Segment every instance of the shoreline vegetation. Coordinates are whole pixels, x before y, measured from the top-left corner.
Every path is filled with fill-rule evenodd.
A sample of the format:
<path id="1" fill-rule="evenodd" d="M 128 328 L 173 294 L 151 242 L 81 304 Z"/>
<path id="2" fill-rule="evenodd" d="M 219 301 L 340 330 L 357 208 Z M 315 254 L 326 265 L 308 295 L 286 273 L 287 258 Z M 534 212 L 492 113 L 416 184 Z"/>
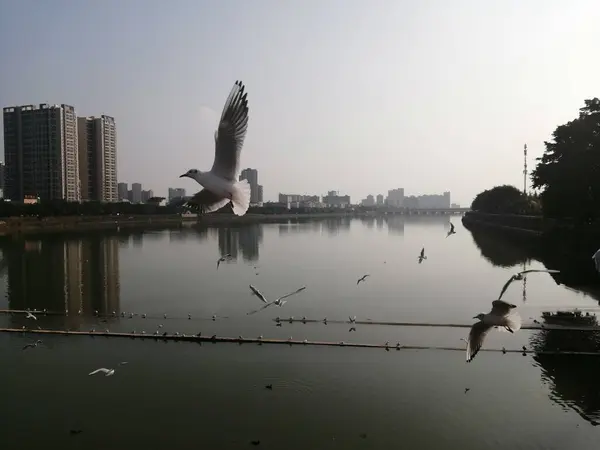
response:
<path id="1" fill-rule="evenodd" d="M 294 220 L 365 217 L 374 217 L 388 215 L 413 214 L 412 213 L 369 211 L 337 211 L 331 212 L 275 213 L 249 213 L 243 216 L 221 213 L 188 216 L 177 214 L 145 214 L 95 215 L 32 217 L 10 217 L 0 218 L 0 236 L 65 232 L 79 232 L 86 231 L 142 228 L 146 229 L 172 227 L 178 227 L 187 224 L 215 225 L 280 222 Z M 458 210 L 449 214 L 455 215 L 462 214 L 462 211 Z"/>

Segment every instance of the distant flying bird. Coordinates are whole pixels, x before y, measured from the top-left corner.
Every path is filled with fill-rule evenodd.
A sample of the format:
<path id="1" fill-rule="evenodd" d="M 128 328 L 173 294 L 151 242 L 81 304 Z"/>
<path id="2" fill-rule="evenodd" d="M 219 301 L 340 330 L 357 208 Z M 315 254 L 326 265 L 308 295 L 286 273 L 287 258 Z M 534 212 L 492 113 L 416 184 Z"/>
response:
<path id="1" fill-rule="evenodd" d="M 34 348 L 38 346 L 38 345 L 42 343 L 42 341 L 41 340 L 37 340 L 36 342 L 28 344 L 25 345 L 22 350 L 26 350 L 28 348 Z"/>
<path id="2" fill-rule="evenodd" d="M 492 303 L 492 310 L 487 314 L 481 313 L 475 316 L 479 321 L 472 326 L 467 340 L 466 357 L 466 362 L 471 362 L 474 358 L 481 348 L 485 337 L 491 328 L 495 327 L 513 333 L 521 328 L 521 319 L 518 313 L 512 311 L 517 306 L 500 300 L 494 300 Z"/>
<path id="3" fill-rule="evenodd" d="M 594 254 L 592 257 L 592 259 L 594 262 L 596 271 L 600 273 L 600 249 L 598 249 Z"/>
<path id="4" fill-rule="evenodd" d="M 217 264 L 217 270 L 218 270 L 220 263 L 223 262 L 227 261 L 230 257 L 231 259 L 231 254 L 227 253 L 229 254 L 224 255 L 218 259 Z"/>
<path id="5" fill-rule="evenodd" d="M 517 273 L 511 276 L 505 284 L 502 289 L 498 298 L 499 301 L 505 292 L 513 281 L 522 280 L 524 275 L 528 273 L 544 272 L 547 273 L 560 273 L 560 270 L 542 269 L 529 269 Z"/>
<path id="6" fill-rule="evenodd" d="M 369 274 L 366 274 L 364 275 L 360 278 L 358 279 L 356 284 L 358 285 L 361 281 L 362 282 L 366 280 L 366 278 L 370 276 Z"/>
<path id="7" fill-rule="evenodd" d="M 349 315 L 349 323 L 356 323 L 356 316 L 350 317 Z"/>
<path id="8" fill-rule="evenodd" d="M 92 372 L 87 375 L 93 375 L 100 372 L 104 373 L 106 377 L 114 375 L 115 371 L 114 369 L 100 368 Z"/>
<path id="9" fill-rule="evenodd" d="M 202 172 L 197 169 L 191 169 L 180 177 L 188 177 L 197 181 L 203 188 L 184 204 L 189 208 L 198 210 L 202 213 L 210 213 L 220 209 L 231 202 L 234 215 L 243 216 L 247 212 L 250 201 L 250 186 L 247 180 L 237 181 L 237 174 L 239 166 L 240 153 L 242 149 L 248 126 L 248 108 L 247 95 L 244 91 L 245 87 L 241 81 L 236 81 L 226 101 L 218 127 L 215 133 L 215 156 L 213 165 L 210 171 Z"/>
<path id="10" fill-rule="evenodd" d="M 424 247 L 423 247 L 418 258 L 418 262 L 420 265 L 423 261 L 423 260 L 427 259 L 427 256 L 425 256 L 425 251 Z"/>
<path id="11" fill-rule="evenodd" d="M 27 311 L 25 319 L 26 317 L 26 319 L 30 319 L 37 320 L 37 317 L 30 312 L 28 312 Z"/>
<path id="12" fill-rule="evenodd" d="M 273 305 L 281 307 L 288 301 L 283 300 L 306 289 L 306 287 L 304 286 L 292 292 L 282 296 L 273 301 L 269 302 L 266 298 L 257 288 L 252 285 L 249 285 L 250 289 L 252 290 L 253 294 L 257 296 L 265 305 L 259 309 L 247 313 L 248 315 L 253 314 Z"/>
<path id="13" fill-rule="evenodd" d="M 455 229 L 455 228 L 452 222 L 450 222 L 450 231 L 448 232 L 446 237 L 448 237 L 453 234 L 456 234 Z"/>

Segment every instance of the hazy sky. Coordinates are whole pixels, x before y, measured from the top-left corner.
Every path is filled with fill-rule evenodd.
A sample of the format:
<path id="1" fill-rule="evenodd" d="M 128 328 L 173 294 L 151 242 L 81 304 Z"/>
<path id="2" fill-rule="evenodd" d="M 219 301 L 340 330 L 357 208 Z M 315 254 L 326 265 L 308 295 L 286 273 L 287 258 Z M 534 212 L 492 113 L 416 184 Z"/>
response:
<path id="1" fill-rule="evenodd" d="M 235 79 L 242 79 L 247 86 L 251 120 L 242 155 L 242 167 L 258 168 L 266 200 L 274 200 L 279 192 L 317 194 L 332 190 L 350 194 L 355 202 L 368 195 L 404 186 L 406 195 L 452 191 L 452 201 L 467 205 L 480 190 L 504 183 L 522 186 L 523 143 L 528 143 L 531 167 L 554 127 L 575 117 L 585 98 L 600 96 L 600 3 L 596 0 L 210 0 L 140 0 L 66 1 L 0 0 L 0 106 L 59 102 L 74 105 L 79 115 L 112 115 L 117 119 L 119 181 L 138 182 L 164 196 L 169 186 L 197 190 L 195 181 L 177 178 L 190 168 L 211 169 L 214 149 L 213 135 L 221 109 Z"/>

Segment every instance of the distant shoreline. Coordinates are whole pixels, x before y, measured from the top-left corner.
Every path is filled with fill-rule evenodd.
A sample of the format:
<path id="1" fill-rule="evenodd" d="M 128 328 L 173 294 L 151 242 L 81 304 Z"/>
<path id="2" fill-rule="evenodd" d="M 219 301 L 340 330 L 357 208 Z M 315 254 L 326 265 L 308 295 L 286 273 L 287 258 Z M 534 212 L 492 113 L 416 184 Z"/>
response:
<path id="1" fill-rule="evenodd" d="M 164 215 L 110 216 L 55 216 L 43 218 L 31 217 L 18 217 L 0 218 L 0 236 L 55 233 L 64 232 L 75 232 L 103 230 L 170 228 L 176 228 L 191 223 L 206 225 L 261 223 L 273 223 L 291 220 L 309 220 L 335 218 L 378 217 L 385 215 L 385 213 L 370 212 L 331 212 L 329 213 L 274 214 L 248 214 L 241 216 L 220 213 L 197 216 Z"/>

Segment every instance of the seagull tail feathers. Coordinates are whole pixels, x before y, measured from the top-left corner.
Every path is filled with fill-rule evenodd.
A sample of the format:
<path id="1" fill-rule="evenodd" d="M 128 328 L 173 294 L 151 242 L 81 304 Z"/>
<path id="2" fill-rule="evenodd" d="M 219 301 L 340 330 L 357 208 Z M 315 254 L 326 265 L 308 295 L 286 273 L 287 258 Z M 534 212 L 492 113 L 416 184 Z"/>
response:
<path id="1" fill-rule="evenodd" d="M 508 327 L 514 332 L 518 331 L 521 328 L 522 324 L 522 320 L 520 316 L 517 312 L 511 312 L 505 319 L 506 326 Z M 507 331 L 502 327 L 497 328 L 501 331 Z"/>
<path id="2" fill-rule="evenodd" d="M 235 183 L 233 187 L 232 197 L 231 202 L 233 211 L 235 215 L 241 216 L 245 215 L 249 207 L 250 201 L 251 187 L 247 180 L 244 179 L 239 182 Z"/>

